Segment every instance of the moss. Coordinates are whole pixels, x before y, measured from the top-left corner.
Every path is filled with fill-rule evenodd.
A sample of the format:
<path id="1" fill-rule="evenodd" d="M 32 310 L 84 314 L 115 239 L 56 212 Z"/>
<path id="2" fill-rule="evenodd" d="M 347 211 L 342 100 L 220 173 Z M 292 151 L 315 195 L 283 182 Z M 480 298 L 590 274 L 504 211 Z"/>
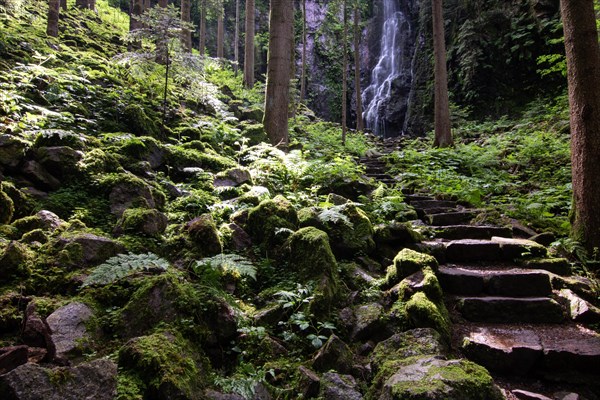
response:
<path id="1" fill-rule="evenodd" d="M 166 216 L 156 209 L 136 208 L 130 208 L 125 210 L 118 224 L 118 232 L 135 232 L 150 236 L 157 236 L 165 231 L 167 224 L 167 220 Z"/>
<path id="2" fill-rule="evenodd" d="M 241 126 L 242 126 L 242 135 L 248 140 L 248 144 L 251 146 L 257 145 L 263 142 L 268 142 L 268 138 L 265 132 L 263 125 L 258 123 L 251 123 L 244 121 Z"/>
<path id="3" fill-rule="evenodd" d="M 297 214 L 299 222 L 299 226 L 302 227 L 312 226 L 322 230 L 326 229 L 324 225 L 318 217 L 321 209 L 317 207 L 306 207 L 299 210 Z"/>
<path id="4" fill-rule="evenodd" d="M 214 172 L 222 171 L 235 166 L 236 164 L 233 160 L 216 154 L 211 154 L 192 149 L 179 146 L 173 146 L 168 148 L 168 151 L 166 155 L 166 163 L 177 170 L 182 170 L 183 168 L 194 167 L 202 168 Z"/>
<path id="5" fill-rule="evenodd" d="M 0 279 L 5 280 L 12 280 L 12 279 L 28 277 L 31 273 L 31 269 L 34 258 L 34 254 L 26 245 L 13 241 L 7 246 L 2 255 L 0 255 Z"/>
<path id="6" fill-rule="evenodd" d="M 392 361 L 387 364 L 382 372 L 389 377 L 385 383 L 384 389 L 386 398 L 395 399 L 412 399 L 457 400 L 501 400 L 503 396 L 498 388 L 494 385 L 494 381 L 484 368 L 466 360 L 454 360 L 446 361 L 430 357 L 423 357 L 418 356 L 400 360 Z M 417 375 L 410 376 L 403 374 L 402 369 L 411 366 L 417 369 Z M 398 377 L 394 376 L 396 371 L 400 372 Z M 378 380 L 382 381 L 381 375 Z"/>
<path id="7" fill-rule="evenodd" d="M 173 398 L 202 399 L 202 390 L 208 383 L 210 371 L 209 362 L 200 348 L 192 344 L 175 331 L 171 330 L 163 330 L 148 336 L 138 337 L 129 341 L 119 352 L 119 366 L 126 374 L 121 381 L 121 393 L 117 396 L 125 396 L 125 390 L 134 396 L 142 390 L 144 394 L 143 398 Z"/>
<path id="8" fill-rule="evenodd" d="M 99 148 L 95 148 L 85 153 L 79 164 L 81 169 L 89 174 L 94 174 L 116 172 L 122 169 L 118 159 L 115 155 L 106 152 Z"/>
<path id="9" fill-rule="evenodd" d="M 0 186 L 2 191 L 10 197 L 13 201 L 14 207 L 13 219 L 21 218 L 27 216 L 29 216 L 36 206 L 36 202 L 28 195 L 22 191 L 18 189 L 15 185 L 7 181 L 3 181 Z"/>
<path id="10" fill-rule="evenodd" d="M 131 104 L 123 109 L 123 113 L 122 120 L 125 121 L 127 127 L 130 132 L 139 136 L 152 136 L 157 137 L 160 133 L 160 124 L 157 119 L 150 118 L 146 112 L 145 108 L 137 104 Z"/>
<path id="11" fill-rule="evenodd" d="M 308 281 L 314 281 L 318 284 L 314 292 L 315 301 L 311 306 L 311 310 L 317 314 L 321 314 L 329 310 L 330 306 L 340 292 L 339 283 L 339 278 L 337 268 L 337 263 L 329 244 L 329 239 L 326 233 L 313 227 L 307 227 L 299 230 L 293 234 L 289 239 L 289 267 L 293 269 L 297 273 L 301 280 Z"/>
<path id="12" fill-rule="evenodd" d="M 67 146 L 77 150 L 82 150 L 86 148 L 86 143 L 88 139 L 82 135 L 71 131 L 55 130 L 49 130 L 36 136 L 33 146 L 37 148 L 46 147 Z"/>
<path id="13" fill-rule="evenodd" d="M 5 192 L 0 190 L 0 224 L 6 224 L 10 223 L 14 213 L 14 202 Z"/>
<path id="14" fill-rule="evenodd" d="M 42 229 L 35 229 L 26 233 L 22 236 L 21 241 L 24 243 L 32 243 L 37 242 L 42 244 L 47 242 L 48 238 Z"/>
<path id="15" fill-rule="evenodd" d="M 413 273 L 428 267 L 435 271 L 437 270 L 438 264 L 435 258 L 429 255 L 409 249 L 403 249 L 395 257 L 392 266 L 388 267 L 387 273 L 385 279 L 385 284 L 387 287 L 391 287 Z"/>
<path id="16" fill-rule="evenodd" d="M 206 256 L 216 255 L 222 251 L 222 243 L 220 238 L 218 229 L 212 215 L 208 214 L 204 214 L 187 223 L 185 227 L 187 234 L 194 245 L 199 254 Z"/>
<path id="17" fill-rule="evenodd" d="M 406 314 L 414 327 L 425 327 L 432 328 L 438 331 L 445 339 L 449 340 L 450 336 L 450 318 L 447 310 L 442 302 L 435 303 L 427 297 L 426 293 L 420 292 L 416 292 L 405 305 Z"/>
<path id="18" fill-rule="evenodd" d="M 342 205 L 339 212 L 346 217 L 349 223 L 344 223 L 341 221 L 328 221 L 324 224 L 325 230 L 331 239 L 333 250 L 337 257 L 349 259 L 360 252 L 365 253 L 369 253 L 376 247 L 373 238 L 374 228 L 365 212 L 353 204 Z"/>
<path id="19" fill-rule="evenodd" d="M 257 243 L 262 245 L 265 249 L 271 247 L 277 243 L 276 239 L 277 230 L 282 228 L 292 230 L 296 230 L 298 223 L 298 217 L 296 212 L 291 203 L 285 198 L 279 195 L 272 199 L 262 201 L 259 205 L 253 208 L 249 211 L 247 225 L 247 231 Z"/>

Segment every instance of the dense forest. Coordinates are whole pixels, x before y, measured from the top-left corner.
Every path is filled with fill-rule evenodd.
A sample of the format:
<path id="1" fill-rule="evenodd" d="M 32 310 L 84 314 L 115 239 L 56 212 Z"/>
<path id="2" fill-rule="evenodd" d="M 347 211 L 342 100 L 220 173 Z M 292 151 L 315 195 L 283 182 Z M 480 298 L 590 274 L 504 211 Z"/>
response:
<path id="1" fill-rule="evenodd" d="M 600 4 L 592 0 L 0 0 L 0 400 L 232 400 L 255 399 L 391 400 L 600 399 L 600 51 Z"/>

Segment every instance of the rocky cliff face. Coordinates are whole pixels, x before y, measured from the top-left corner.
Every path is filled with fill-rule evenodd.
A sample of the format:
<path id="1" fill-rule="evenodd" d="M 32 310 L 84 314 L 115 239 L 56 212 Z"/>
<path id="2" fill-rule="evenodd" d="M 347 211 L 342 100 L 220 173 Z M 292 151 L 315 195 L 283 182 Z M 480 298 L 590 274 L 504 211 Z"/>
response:
<path id="1" fill-rule="evenodd" d="M 402 59 L 397 62 L 399 69 L 389 80 L 390 88 L 388 95 L 379 101 L 377 106 L 380 129 L 376 133 L 387 136 L 398 136 L 404 134 L 422 134 L 421 122 L 424 85 L 430 68 L 424 48 L 424 38 L 420 22 L 421 4 L 420 0 L 394 0 L 396 9 L 407 19 L 400 27 L 402 33 L 398 36 L 402 42 L 395 45 L 403 47 L 400 55 Z M 341 51 L 339 44 L 341 33 L 331 25 L 331 13 L 336 13 L 330 1 L 306 0 L 307 20 L 307 95 L 309 104 L 323 119 L 340 120 L 341 78 Z M 375 0 L 363 18 L 365 22 L 362 30 L 360 47 L 358 51 L 361 62 L 361 85 L 363 92 L 374 82 L 373 71 L 379 63 L 382 50 L 382 28 L 385 22 L 384 11 L 384 0 Z M 353 68 L 353 60 L 349 59 L 350 63 L 349 78 L 349 120 L 353 125 L 356 120 L 356 99 L 354 95 Z M 302 41 L 297 44 L 298 55 L 297 74 L 301 73 Z M 367 109 L 368 103 L 374 96 L 363 96 L 363 110 Z M 350 13 L 349 23 L 352 23 L 352 14 Z M 351 26 L 349 32 L 349 40 L 352 33 Z M 375 131 L 375 125 L 369 128 Z"/>

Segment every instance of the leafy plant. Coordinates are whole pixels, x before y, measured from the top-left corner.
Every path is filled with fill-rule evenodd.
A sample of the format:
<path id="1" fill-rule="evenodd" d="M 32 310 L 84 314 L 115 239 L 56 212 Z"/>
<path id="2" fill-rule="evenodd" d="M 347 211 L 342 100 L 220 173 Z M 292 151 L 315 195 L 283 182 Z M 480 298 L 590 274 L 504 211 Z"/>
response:
<path id="1" fill-rule="evenodd" d="M 200 275 L 207 267 L 218 272 L 222 275 L 230 274 L 236 278 L 247 277 L 256 280 L 257 269 L 250 260 L 242 256 L 235 254 L 221 254 L 211 257 L 205 258 L 195 262 L 192 267 L 193 270 Z"/>
<path id="2" fill-rule="evenodd" d="M 258 384 L 266 382 L 267 374 L 274 376 L 274 371 L 255 366 L 249 363 L 241 363 L 234 374 L 228 377 L 215 377 L 215 384 L 227 393 L 232 393 L 237 394 L 248 400 L 254 399 L 256 394 L 256 388 Z"/>
<path id="3" fill-rule="evenodd" d="M 120 254 L 110 258 L 104 263 L 95 268 L 89 276 L 83 281 L 82 288 L 96 285 L 100 286 L 110 284 L 140 271 L 153 272 L 166 272 L 170 265 L 168 261 L 152 253 L 140 254 L 135 254 L 129 253 L 127 254 Z"/>

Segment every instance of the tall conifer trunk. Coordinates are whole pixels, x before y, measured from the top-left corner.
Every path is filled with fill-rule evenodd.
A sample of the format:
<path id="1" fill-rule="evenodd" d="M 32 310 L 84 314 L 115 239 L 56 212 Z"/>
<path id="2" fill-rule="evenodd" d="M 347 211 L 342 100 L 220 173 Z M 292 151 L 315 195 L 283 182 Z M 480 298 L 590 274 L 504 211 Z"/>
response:
<path id="1" fill-rule="evenodd" d="M 572 216 L 572 236 L 583 244 L 591 256 L 600 249 L 600 55 L 593 0 L 561 0 L 561 10 L 565 39 L 565 47 L 567 59 L 571 132 L 571 152 L 573 193 Z"/>
<path id="2" fill-rule="evenodd" d="M 245 19 L 245 39 L 244 62 L 244 84 L 246 88 L 252 88 L 254 85 L 254 56 L 255 18 L 255 0 L 246 0 L 246 6 L 245 10 L 246 14 Z"/>
<path id="3" fill-rule="evenodd" d="M 199 52 L 201 56 L 204 56 L 206 51 L 206 10 L 206 0 L 201 0 L 200 9 L 200 13 L 199 36 Z"/>
<path id="4" fill-rule="evenodd" d="M 432 0 L 433 30 L 434 62 L 435 62 L 434 73 L 435 82 L 434 85 L 434 118 L 435 134 L 434 147 L 448 147 L 453 145 L 453 140 L 451 130 L 447 78 L 446 55 L 444 32 L 444 24 L 442 4 L 442 0 Z"/>
<path id="5" fill-rule="evenodd" d="M 182 21 L 187 22 L 191 22 L 191 0 L 181 0 L 181 17 Z M 182 42 L 184 47 L 187 52 L 191 52 L 192 48 L 192 44 L 191 31 L 187 27 L 182 30 Z"/>
<path id="6" fill-rule="evenodd" d="M 347 35 L 348 28 L 347 11 L 347 0 L 343 0 L 343 38 L 342 36 L 343 43 L 342 49 L 343 49 L 342 77 L 342 113 L 341 117 L 342 129 L 342 145 L 345 145 L 346 141 L 347 129 L 347 81 L 348 59 L 347 54 L 348 50 Z"/>
<path id="7" fill-rule="evenodd" d="M 60 0 L 60 5 L 62 10 L 66 11 L 68 9 L 67 4 L 67 0 Z"/>
<path id="8" fill-rule="evenodd" d="M 360 13 L 359 4 L 356 2 L 354 9 L 354 59 L 355 63 L 354 67 L 355 73 L 355 86 L 356 108 L 356 128 L 359 132 L 364 130 L 364 122 L 362 114 L 363 112 L 361 92 L 360 65 Z"/>
<path id="9" fill-rule="evenodd" d="M 239 69 L 239 31 L 240 9 L 240 0 L 236 0 L 235 7 L 235 21 L 234 44 L 234 70 L 236 77 Z"/>
<path id="10" fill-rule="evenodd" d="M 293 0 L 271 0 L 269 35 L 269 42 L 265 104 L 265 111 L 263 123 L 268 136 L 272 144 L 286 148 L 288 144 L 288 119 L 289 97 L 289 86 L 291 75 L 293 47 Z"/>
<path id="11" fill-rule="evenodd" d="M 48 36 L 57 37 L 58 35 L 59 12 L 60 8 L 60 0 L 49 0 L 49 4 L 47 20 L 47 28 L 46 32 Z"/>
<path id="12" fill-rule="evenodd" d="M 224 58 L 224 12 L 222 4 L 218 11 L 217 24 L 217 58 L 221 59 Z"/>
<path id="13" fill-rule="evenodd" d="M 306 63 L 307 49 L 307 27 L 306 4 L 306 0 L 302 0 L 302 54 L 301 69 L 300 102 L 303 103 L 306 95 L 306 71 L 307 67 Z"/>

